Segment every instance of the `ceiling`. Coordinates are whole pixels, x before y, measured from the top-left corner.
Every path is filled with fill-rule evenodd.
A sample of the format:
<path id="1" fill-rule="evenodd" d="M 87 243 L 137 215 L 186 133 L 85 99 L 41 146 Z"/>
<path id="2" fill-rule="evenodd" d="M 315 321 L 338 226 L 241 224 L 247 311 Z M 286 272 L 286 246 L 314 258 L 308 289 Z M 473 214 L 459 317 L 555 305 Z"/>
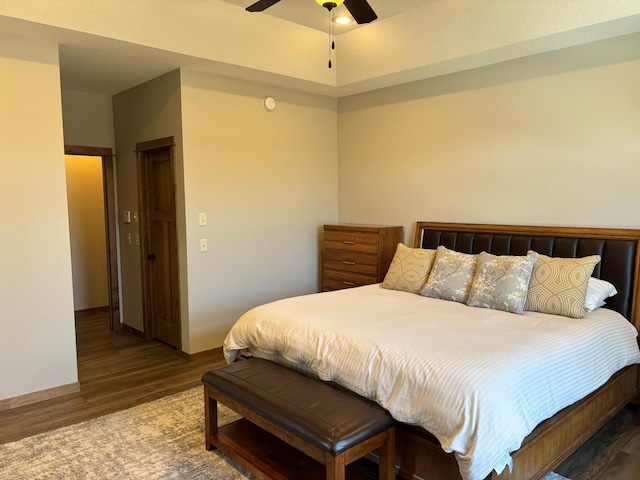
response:
<path id="1" fill-rule="evenodd" d="M 281 0 L 276 4 L 261 13 L 257 12 L 253 15 L 267 14 L 294 23 L 320 31 L 327 32 L 329 28 L 329 15 L 326 9 L 318 5 L 315 1 Z M 425 0 L 391 0 L 381 1 L 371 0 L 370 4 L 374 9 L 380 20 L 389 18 L 425 4 Z M 348 25 L 334 25 L 334 34 L 339 35 L 359 27 L 357 23 L 353 22 Z M 351 18 L 350 13 L 343 4 L 331 10 L 332 17 L 345 16 Z M 222 0 L 222 1 L 245 8 L 258 0 Z"/>
<path id="2" fill-rule="evenodd" d="M 112 0 L 108 2 L 93 0 L 3 0 L 0 4 L 0 34 L 50 41 L 59 44 L 62 88 L 114 95 L 177 68 L 195 69 L 328 96 L 341 97 L 535 54 L 640 31 L 640 0 L 612 0 L 586 3 L 580 0 L 368 0 L 380 18 L 370 24 L 336 27 L 337 43 L 335 67 L 328 70 L 328 12 L 312 0 L 283 0 L 262 13 L 249 13 L 244 10 L 253 0 Z"/>

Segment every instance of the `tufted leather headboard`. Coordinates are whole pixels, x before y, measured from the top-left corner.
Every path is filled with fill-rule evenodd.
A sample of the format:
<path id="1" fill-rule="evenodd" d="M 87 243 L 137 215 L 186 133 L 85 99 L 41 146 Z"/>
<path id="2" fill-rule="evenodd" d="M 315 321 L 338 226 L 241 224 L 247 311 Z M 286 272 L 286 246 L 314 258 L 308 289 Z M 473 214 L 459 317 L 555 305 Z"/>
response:
<path id="1" fill-rule="evenodd" d="M 607 301 L 607 307 L 617 311 L 631 321 L 636 327 L 640 329 L 640 311 L 635 304 L 639 297 L 638 273 L 640 268 L 639 257 L 640 230 L 525 226 L 519 226 L 418 222 L 414 244 L 415 248 L 437 248 L 440 244 L 450 249 L 466 253 L 479 253 L 483 251 L 497 255 L 525 255 L 529 249 L 548 256 L 563 257 L 581 257 L 594 254 L 600 255 L 602 259 L 595 269 L 593 276 L 609 281 L 617 288 L 618 294 Z"/>

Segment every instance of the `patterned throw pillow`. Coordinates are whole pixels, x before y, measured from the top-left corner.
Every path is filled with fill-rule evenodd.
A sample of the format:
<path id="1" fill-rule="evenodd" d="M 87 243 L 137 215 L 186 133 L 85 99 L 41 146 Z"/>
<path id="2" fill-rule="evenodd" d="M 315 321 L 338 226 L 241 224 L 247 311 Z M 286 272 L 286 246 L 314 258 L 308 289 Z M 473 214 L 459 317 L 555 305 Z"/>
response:
<path id="1" fill-rule="evenodd" d="M 522 315 L 525 305 L 530 279 L 535 261 L 538 257 L 537 252 L 529 251 L 527 256 L 496 256 L 482 251 L 478 256 L 477 267 L 467 302 L 469 306 L 501 310 Z"/>
<path id="2" fill-rule="evenodd" d="M 426 249 L 410 248 L 401 243 L 399 243 L 389 268 L 381 285 L 383 288 L 397 290 L 414 293 L 418 293 L 424 284 L 431 270 L 436 253 L 436 250 Z"/>
<path id="3" fill-rule="evenodd" d="M 529 286 L 525 310 L 566 316 L 574 318 L 582 318 L 585 314 L 585 301 L 589 279 L 595 267 L 601 258 L 598 254 L 581 258 L 562 258 L 539 255 L 534 266 Z"/>
<path id="4" fill-rule="evenodd" d="M 450 250 L 443 246 L 438 246 L 435 261 L 431 272 L 421 292 L 423 296 L 430 297 L 459 302 L 465 302 L 468 295 L 476 268 L 477 255 L 467 254 Z"/>

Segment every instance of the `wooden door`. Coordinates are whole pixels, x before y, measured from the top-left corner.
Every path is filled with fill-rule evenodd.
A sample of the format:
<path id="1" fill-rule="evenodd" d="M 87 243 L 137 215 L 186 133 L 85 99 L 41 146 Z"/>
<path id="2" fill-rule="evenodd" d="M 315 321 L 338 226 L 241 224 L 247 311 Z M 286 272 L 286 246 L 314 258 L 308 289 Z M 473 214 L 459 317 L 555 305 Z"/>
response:
<path id="1" fill-rule="evenodd" d="M 142 249 L 145 335 L 149 339 L 157 339 L 181 350 L 180 304 L 179 297 L 177 232 L 176 222 L 175 185 L 173 149 L 173 137 L 137 144 L 140 188 Z"/>

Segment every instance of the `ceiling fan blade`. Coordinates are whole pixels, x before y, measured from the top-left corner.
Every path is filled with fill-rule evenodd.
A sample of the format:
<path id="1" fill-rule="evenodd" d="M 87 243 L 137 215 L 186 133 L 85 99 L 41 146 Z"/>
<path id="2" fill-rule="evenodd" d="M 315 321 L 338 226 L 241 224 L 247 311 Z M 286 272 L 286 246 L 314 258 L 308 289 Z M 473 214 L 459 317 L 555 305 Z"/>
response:
<path id="1" fill-rule="evenodd" d="M 349 10 L 355 21 L 359 24 L 369 23 L 378 18 L 377 14 L 374 11 L 366 0 L 345 0 L 344 3 L 345 7 Z"/>
<path id="2" fill-rule="evenodd" d="M 255 3 L 251 5 L 246 8 L 246 11 L 253 12 L 260 12 L 265 10 L 275 4 L 279 2 L 281 0 L 260 0 Z"/>

